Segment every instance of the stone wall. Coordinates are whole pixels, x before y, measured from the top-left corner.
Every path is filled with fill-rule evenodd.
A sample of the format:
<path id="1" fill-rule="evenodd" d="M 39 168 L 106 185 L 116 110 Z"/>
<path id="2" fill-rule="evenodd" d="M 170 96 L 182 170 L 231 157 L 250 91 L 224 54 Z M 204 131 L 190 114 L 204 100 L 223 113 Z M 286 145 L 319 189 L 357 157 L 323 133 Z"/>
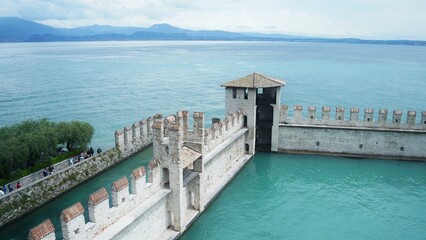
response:
<path id="1" fill-rule="evenodd" d="M 345 115 L 345 109 L 338 107 L 335 111 L 334 116 L 332 116 L 330 107 L 322 107 L 321 118 L 316 117 L 316 107 L 309 107 L 307 113 L 307 117 L 303 117 L 302 106 L 295 106 L 293 118 L 288 118 L 287 105 L 281 108 L 279 131 L 278 151 L 283 152 L 307 152 L 319 154 L 330 154 L 344 156 L 350 156 L 418 160 L 426 160 L 426 152 L 423 150 L 426 145 L 426 112 L 422 112 L 420 120 L 416 119 L 416 112 L 408 110 L 405 122 L 402 122 L 402 111 L 398 110 L 393 111 L 392 117 L 388 117 L 388 111 L 383 109 L 378 111 L 376 116 L 373 109 L 365 109 L 363 117 L 360 116 L 358 108 L 350 108 L 349 119 Z"/>
<path id="2" fill-rule="evenodd" d="M 76 164 L 69 168 L 55 173 L 37 181 L 33 185 L 25 186 L 14 194 L 9 195 L 2 199 L 0 210 L 0 225 L 7 223 L 28 212 L 40 206 L 59 195 L 74 187 L 111 166 L 123 160 L 120 151 L 116 148 L 104 152 L 96 156 Z"/>
<path id="3" fill-rule="evenodd" d="M 139 121 L 130 126 L 126 126 L 123 130 L 117 130 L 115 133 L 115 144 L 118 149 L 122 152 L 124 152 L 129 155 L 133 154 L 137 152 L 142 148 L 147 145 L 152 143 L 152 128 L 154 117 L 149 117 L 149 118 Z"/>
<path id="4" fill-rule="evenodd" d="M 0 227 L 46 203 L 50 200 L 58 196 L 75 187 L 81 183 L 122 161 L 152 143 L 152 134 L 148 130 L 152 124 L 150 124 L 151 117 L 146 120 L 141 120 L 146 124 L 141 124 L 144 132 L 138 137 L 121 144 L 121 138 L 120 131 L 115 132 L 117 147 L 103 152 L 91 158 L 82 161 L 71 166 L 66 167 L 68 160 L 60 163 L 57 170 L 55 166 L 54 174 L 36 179 L 33 182 L 24 184 L 22 188 L 4 196 L 1 198 L 0 213 Z M 40 173 L 35 173 L 35 175 L 28 177 L 32 179 Z"/>
<path id="5" fill-rule="evenodd" d="M 247 89 L 245 88 L 239 88 L 225 87 L 225 107 L 227 115 L 232 114 L 236 112 L 240 112 L 245 118 L 246 124 L 248 129 L 248 133 L 246 139 L 246 144 L 248 144 L 248 151 L 251 155 L 255 153 L 256 136 L 256 116 L 257 112 L 256 99 L 256 89 L 252 88 Z M 233 94 L 235 90 L 235 95 Z"/>
<path id="6" fill-rule="evenodd" d="M 110 197 L 105 189 L 101 189 L 89 196 L 89 222 L 85 224 L 84 211 L 79 202 L 63 211 L 61 217 L 62 230 L 64 239 L 174 239 L 188 228 L 193 221 L 236 174 L 252 156 L 245 151 L 246 140 L 249 130 L 243 124 L 243 115 L 238 111 L 229 115 L 221 121 L 217 119 L 210 129 L 204 129 L 204 113 L 194 112 L 194 128 L 189 128 L 188 112 L 182 111 L 176 114 L 163 118 L 161 114 L 157 114 L 152 118 L 153 160 L 148 164 L 148 177 L 143 167 L 133 170 L 130 179 L 130 185 L 127 177 L 122 177 L 112 184 Z M 116 131 L 116 151 L 124 150 L 131 153 L 135 145 L 139 144 L 138 135 L 132 134 L 140 132 L 137 127 L 130 128 L 126 127 L 122 132 Z M 133 142 L 129 141 L 130 137 L 136 136 Z M 109 207 L 110 199 L 113 207 Z"/>
<path id="7" fill-rule="evenodd" d="M 167 197 L 161 197 L 158 201 L 154 202 L 153 206 L 145 212 L 137 217 L 133 222 L 111 239 L 157 239 L 161 234 L 168 235 L 165 232 L 170 224 L 170 219 L 168 218 L 167 203 Z M 175 234 L 169 234 L 172 235 L 177 235 Z"/>
<path id="8" fill-rule="evenodd" d="M 149 169 L 148 175 L 152 177 L 152 182 L 146 180 L 146 174 L 145 169 L 143 166 L 132 171 L 130 178 L 130 185 L 127 177 L 122 177 L 112 184 L 111 189 L 111 198 L 104 187 L 88 197 L 88 204 L 89 218 L 87 224 L 84 215 L 85 210 L 80 202 L 73 205 L 62 211 L 60 218 L 63 236 L 54 236 L 54 238 L 73 239 L 137 239 L 141 238 L 146 239 L 155 239 L 165 232 L 170 224 L 170 220 L 167 216 L 167 197 L 171 190 L 161 188 L 160 182 L 157 176 L 159 173 L 155 167 Z M 44 239 L 51 236 L 51 230 L 39 239 Z M 109 207 L 109 201 L 113 201 L 113 206 Z M 156 166 L 156 164 L 150 164 L 150 166 Z M 30 234 L 34 231 L 31 229 Z M 50 218 L 46 221 L 50 222 Z"/>
<path id="9" fill-rule="evenodd" d="M 243 117 L 242 112 L 238 111 L 228 115 L 222 120 L 214 124 L 209 128 L 205 130 L 204 143 L 203 153 L 206 154 L 214 149 L 243 127 Z"/>
<path id="10" fill-rule="evenodd" d="M 217 193 L 208 194 L 208 192 L 216 191 L 215 188 L 215 184 L 221 180 L 227 172 L 227 171 L 231 169 L 235 163 L 236 160 L 241 158 L 244 154 L 245 132 L 240 133 L 235 133 L 234 139 L 231 144 L 227 144 L 219 151 L 215 152 L 211 159 L 206 159 L 204 166 L 204 171 L 203 176 L 204 180 L 203 182 L 205 183 L 202 189 L 205 191 L 201 194 L 207 195 L 205 196 L 204 201 L 207 205 L 212 199 L 206 196 L 213 196 Z"/>
<path id="11" fill-rule="evenodd" d="M 26 176 L 12 182 L 8 183 L 9 184 L 14 188 L 19 181 L 22 186 L 28 186 L 41 179 L 46 178 L 43 174 L 44 169 L 38 171 Z M 61 171 L 70 167 L 69 159 L 66 159 L 62 161 L 53 165 L 54 169 L 54 173 L 55 172 Z M 14 194 L 19 189 L 14 189 L 14 191 L 9 194 Z M 0 199 L 1 202 L 1 199 L 6 196 L 1 196 Z"/>
<path id="12" fill-rule="evenodd" d="M 290 124 L 318 125 L 323 126 L 357 127 L 378 128 L 382 128 L 400 130 L 398 129 L 417 130 L 426 130 L 426 111 L 422 111 L 419 118 L 416 111 L 407 111 L 405 116 L 405 121 L 403 121 L 403 112 L 400 110 L 392 110 L 392 116 L 387 109 L 381 109 L 378 111 L 374 111 L 374 109 L 366 108 L 362 114 L 359 108 L 351 108 L 348 112 L 344 107 L 336 107 L 332 113 L 332 108 L 327 106 L 322 107 L 320 117 L 316 116 L 320 114 L 318 114 L 316 107 L 310 106 L 305 112 L 303 107 L 298 105 L 293 107 L 293 117 L 289 117 L 287 105 L 282 105 L 280 111 L 280 118 L 279 122 L 281 125 Z"/>

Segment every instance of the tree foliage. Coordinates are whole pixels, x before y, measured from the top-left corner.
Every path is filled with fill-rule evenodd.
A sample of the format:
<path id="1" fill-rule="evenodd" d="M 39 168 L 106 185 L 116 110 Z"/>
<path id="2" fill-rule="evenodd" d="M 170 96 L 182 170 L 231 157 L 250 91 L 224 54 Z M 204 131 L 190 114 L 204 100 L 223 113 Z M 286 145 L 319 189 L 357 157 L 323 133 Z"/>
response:
<path id="1" fill-rule="evenodd" d="M 94 128 L 88 123 L 77 121 L 73 121 L 69 123 L 65 122 L 58 122 L 57 127 L 59 137 L 58 139 L 59 143 L 66 145 L 67 149 L 71 150 L 72 149 L 79 149 L 84 150 L 91 140 L 94 133 Z"/>
<path id="2" fill-rule="evenodd" d="M 77 121 L 55 123 L 45 119 L 39 120 L 29 120 L 10 126 L 0 128 L 0 178 L 8 177 L 14 172 L 35 166 L 36 164 L 47 160 L 57 155 L 58 144 L 62 144 L 67 147 L 69 151 L 86 148 L 90 142 L 94 133 L 94 129 L 89 123 Z"/>

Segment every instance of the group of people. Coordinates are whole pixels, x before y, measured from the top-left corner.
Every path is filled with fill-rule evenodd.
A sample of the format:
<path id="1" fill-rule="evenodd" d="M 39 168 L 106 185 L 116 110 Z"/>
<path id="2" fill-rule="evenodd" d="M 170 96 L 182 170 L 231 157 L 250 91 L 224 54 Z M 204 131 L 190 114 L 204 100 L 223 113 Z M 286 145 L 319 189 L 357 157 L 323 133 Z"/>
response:
<path id="1" fill-rule="evenodd" d="M 43 176 L 45 177 L 49 175 L 53 174 L 54 168 L 51 164 L 50 166 L 44 169 L 43 172 Z"/>
<path id="2" fill-rule="evenodd" d="M 73 157 L 69 158 L 69 164 L 72 165 L 72 164 L 80 162 L 82 160 L 92 157 L 94 154 L 94 149 L 91 147 L 85 152 L 82 151 L 78 157 Z M 0 196 L 5 194 L 9 192 L 9 193 L 13 191 L 14 189 L 11 185 L 11 184 L 6 185 L 5 183 L 2 188 L 0 190 Z M 43 171 L 43 176 L 45 177 L 49 175 L 53 174 L 54 169 L 53 165 L 48 166 L 50 167 L 46 167 Z M 16 185 L 16 189 L 18 189 L 22 187 L 19 181 L 18 181 Z M 96 154 L 101 154 L 102 150 L 99 146 L 96 152 L 98 153 Z"/>
<path id="3" fill-rule="evenodd" d="M 92 157 L 94 154 L 94 150 L 91 146 L 90 148 L 88 148 L 86 152 L 82 151 L 78 157 L 73 157 L 69 158 L 69 165 L 73 165 L 71 164 L 77 163 L 85 159 Z M 100 154 L 102 151 L 100 147 L 98 147 L 97 152 L 97 154 Z"/>
<path id="4" fill-rule="evenodd" d="M 12 184 L 8 184 L 6 188 L 6 184 L 4 184 L 2 188 L 0 190 L 0 196 L 3 195 L 4 195 L 9 192 L 9 193 L 13 191 L 15 189 L 10 185 Z M 18 181 L 16 185 L 16 189 L 20 189 L 22 186 L 19 181 Z"/>

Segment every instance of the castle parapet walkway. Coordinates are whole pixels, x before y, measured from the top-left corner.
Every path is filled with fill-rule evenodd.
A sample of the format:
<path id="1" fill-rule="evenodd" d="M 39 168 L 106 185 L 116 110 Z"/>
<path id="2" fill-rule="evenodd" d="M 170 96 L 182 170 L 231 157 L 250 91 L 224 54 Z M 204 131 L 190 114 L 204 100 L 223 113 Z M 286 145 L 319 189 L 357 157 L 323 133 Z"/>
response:
<path id="1" fill-rule="evenodd" d="M 315 106 L 309 106 L 306 112 L 303 111 L 303 107 L 299 105 L 295 105 L 293 108 L 293 115 L 291 118 L 288 113 L 288 105 L 282 105 L 280 111 L 280 115 L 279 124 L 294 124 L 317 125 L 330 126 L 353 127 L 378 128 L 397 130 L 397 129 L 406 130 L 426 130 L 426 111 L 421 112 L 419 120 L 417 117 L 417 111 L 407 111 L 404 122 L 402 110 L 394 110 L 393 109 L 391 119 L 387 109 L 380 109 L 375 116 L 375 113 L 374 109 L 368 108 L 365 109 L 361 118 L 361 116 L 359 108 L 350 108 L 350 112 L 345 112 L 345 108 L 341 107 L 335 107 L 334 116 L 331 112 L 331 107 L 325 106 L 321 108 L 321 114 L 318 118 L 318 113 Z"/>
<path id="2" fill-rule="evenodd" d="M 280 113 L 278 136 L 276 140 L 278 144 L 277 152 L 300 153 L 304 153 L 353 157 L 382 158 L 405 160 L 426 161 L 426 151 L 424 151 L 426 144 L 426 111 L 421 112 L 421 116 L 418 120 L 416 111 L 407 111 L 405 119 L 403 121 L 403 115 L 401 110 L 393 110 L 391 119 L 389 119 L 388 110 L 384 109 L 380 109 L 376 116 L 373 109 L 366 108 L 361 119 L 359 108 L 351 108 L 348 114 L 345 114 L 345 109 L 341 107 L 335 108 L 334 116 L 330 115 L 331 107 L 322 107 L 321 116 L 317 118 L 316 107 L 308 107 L 307 112 L 303 112 L 302 106 L 295 105 L 293 109 L 293 117 L 288 117 L 288 106 L 281 106 Z"/>

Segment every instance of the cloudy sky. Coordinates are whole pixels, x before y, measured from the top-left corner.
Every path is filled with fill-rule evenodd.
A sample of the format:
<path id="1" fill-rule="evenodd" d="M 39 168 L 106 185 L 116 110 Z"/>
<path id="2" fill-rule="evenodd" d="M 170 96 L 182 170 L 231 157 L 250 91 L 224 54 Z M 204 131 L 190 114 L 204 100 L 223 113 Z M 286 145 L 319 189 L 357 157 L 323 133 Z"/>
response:
<path id="1" fill-rule="evenodd" d="M 239 32 L 255 32 L 293 34 L 315 36 L 342 37 L 357 37 L 371 39 L 415 39 L 426 40 L 426 0 L 0 0 L 0 16 L 16 16 L 56 27 L 73 27 L 97 24 L 104 24 L 118 26 L 139 26 L 146 27 L 158 23 L 169 23 L 175 26 L 197 30 L 201 29 L 234 31 Z"/>

